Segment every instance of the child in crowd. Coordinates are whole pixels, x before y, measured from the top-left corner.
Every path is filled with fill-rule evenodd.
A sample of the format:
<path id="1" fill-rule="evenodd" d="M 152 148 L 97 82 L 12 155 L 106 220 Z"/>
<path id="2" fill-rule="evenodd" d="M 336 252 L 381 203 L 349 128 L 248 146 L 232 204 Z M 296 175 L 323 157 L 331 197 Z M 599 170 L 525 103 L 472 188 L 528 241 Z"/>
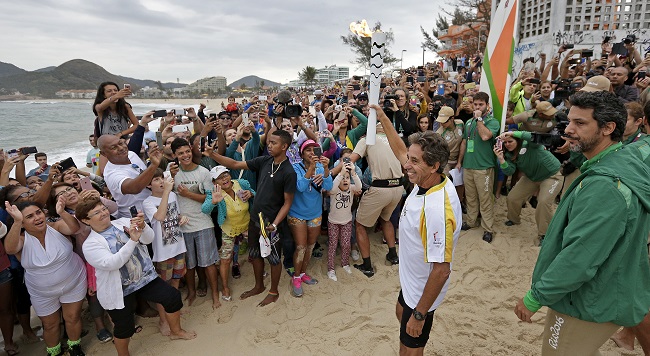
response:
<path id="1" fill-rule="evenodd" d="M 163 280 L 175 288 L 179 289 L 180 278 L 184 276 L 186 272 L 185 258 L 186 246 L 181 232 L 180 227 L 190 220 L 186 217 L 181 215 L 178 207 L 176 194 L 172 192 L 174 185 L 174 180 L 170 177 L 165 178 L 163 171 L 158 167 L 148 187 L 153 194 L 144 200 L 143 207 L 144 213 L 151 223 L 154 233 L 154 238 L 152 245 L 154 255 L 152 259 L 157 273 Z M 170 336 L 170 329 L 165 316 L 165 311 L 161 304 L 157 304 L 160 318 L 159 326 L 161 333 L 166 336 Z"/>
<path id="2" fill-rule="evenodd" d="M 334 268 L 334 262 L 337 246 L 340 242 L 341 250 L 341 263 L 344 270 L 348 273 L 352 274 L 349 264 L 349 260 L 351 244 L 352 226 L 352 214 L 351 209 L 354 193 L 360 191 L 362 186 L 360 179 L 353 164 L 349 160 L 343 164 L 343 171 L 339 173 L 333 183 L 333 187 L 329 193 L 331 198 L 328 225 L 329 244 L 328 245 L 328 277 L 337 282 L 336 274 Z M 349 185 L 352 178 L 354 181 L 354 185 Z"/>

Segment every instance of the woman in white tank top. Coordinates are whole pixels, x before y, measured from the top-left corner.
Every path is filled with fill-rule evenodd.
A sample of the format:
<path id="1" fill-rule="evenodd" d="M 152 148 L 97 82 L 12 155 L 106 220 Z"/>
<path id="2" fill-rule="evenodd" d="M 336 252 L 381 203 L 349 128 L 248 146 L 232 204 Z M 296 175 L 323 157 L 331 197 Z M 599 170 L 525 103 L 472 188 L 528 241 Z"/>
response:
<path id="1" fill-rule="evenodd" d="M 55 355 L 61 354 L 61 346 L 59 342 L 61 309 L 62 309 L 68 337 L 69 355 L 83 355 L 80 345 L 81 331 L 81 311 L 83 300 L 86 294 L 86 273 L 84 264 L 80 257 L 73 252 L 72 242 L 65 235 L 71 235 L 81 229 L 77 219 L 65 211 L 65 196 L 60 196 L 55 209 L 62 219 L 48 226 L 42 207 L 36 202 L 26 202 L 11 206 L 6 202 L 6 209 L 15 221 L 5 239 L 5 248 L 8 254 L 15 254 L 25 269 L 25 281 L 34 309 L 43 323 L 44 331 L 43 337 L 47 347 L 48 354 Z"/>

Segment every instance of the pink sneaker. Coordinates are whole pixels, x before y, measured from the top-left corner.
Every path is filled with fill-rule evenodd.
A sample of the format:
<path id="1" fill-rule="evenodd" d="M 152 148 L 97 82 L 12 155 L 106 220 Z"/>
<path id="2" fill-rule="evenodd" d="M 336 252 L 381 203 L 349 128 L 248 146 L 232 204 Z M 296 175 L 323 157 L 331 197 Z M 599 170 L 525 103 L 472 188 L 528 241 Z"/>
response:
<path id="1" fill-rule="evenodd" d="M 301 278 L 293 277 L 292 278 L 292 294 L 296 297 L 301 297 L 303 294 L 302 285 L 301 287 L 302 282 Z"/>
<path id="2" fill-rule="evenodd" d="M 314 285 L 318 283 L 318 280 L 313 278 L 307 274 L 305 273 L 301 275 L 301 280 L 306 284 L 310 285 Z"/>

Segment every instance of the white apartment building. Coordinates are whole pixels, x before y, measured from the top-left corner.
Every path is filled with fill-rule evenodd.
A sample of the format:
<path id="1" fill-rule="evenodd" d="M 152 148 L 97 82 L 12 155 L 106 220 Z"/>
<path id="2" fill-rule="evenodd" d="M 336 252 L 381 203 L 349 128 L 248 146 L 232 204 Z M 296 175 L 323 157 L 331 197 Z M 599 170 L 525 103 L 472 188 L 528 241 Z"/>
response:
<path id="1" fill-rule="evenodd" d="M 534 57 L 539 65 L 539 54 L 546 53 L 548 61 L 556 52 L 562 44 L 572 44 L 578 49 L 590 49 L 594 50 L 595 57 L 599 57 L 601 52 L 601 43 L 605 37 L 609 37 L 613 43 L 621 42 L 627 35 L 634 34 L 637 39 L 636 43 L 642 54 L 650 49 L 650 0 L 520 0 L 518 41 L 515 50 L 513 65 L 516 74 L 521 68 L 524 58 Z M 493 1 L 492 8 L 494 13 L 499 1 Z"/>
<path id="2" fill-rule="evenodd" d="M 322 85 L 332 86 L 335 81 L 349 78 L 350 74 L 349 67 L 338 67 L 335 65 L 330 66 L 326 66 L 322 68 L 317 69 L 316 81 Z"/>
<path id="3" fill-rule="evenodd" d="M 220 76 L 215 76 L 213 77 L 209 77 L 197 80 L 197 81 L 187 86 L 184 90 L 191 91 L 204 91 L 211 90 L 215 92 L 225 89 L 227 85 L 227 81 L 226 77 Z"/>

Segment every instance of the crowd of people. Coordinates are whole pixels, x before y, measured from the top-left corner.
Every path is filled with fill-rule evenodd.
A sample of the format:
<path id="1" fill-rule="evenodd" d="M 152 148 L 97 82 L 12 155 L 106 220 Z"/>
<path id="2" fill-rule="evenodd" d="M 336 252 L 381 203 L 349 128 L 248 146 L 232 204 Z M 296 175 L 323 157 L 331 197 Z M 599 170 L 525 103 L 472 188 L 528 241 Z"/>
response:
<path id="1" fill-rule="evenodd" d="M 39 341 L 29 325 L 30 305 L 43 323 L 43 338 L 49 355 L 81 355 L 81 310 L 86 299 L 101 343 L 113 340 L 119 355 L 129 355 L 129 339 L 140 330 L 134 315 L 158 315 L 161 333 L 173 339 L 193 339 L 197 333 L 181 328 L 182 289 L 187 306 L 210 293 L 213 309 L 233 301 L 233 280 L 241 278 L 240 257 L 250 260 L 256 284 L 239 296 L 240 300 L 262 294 L 260 307 L 277 301 L 283 269 L 290 277 L 291 296 L 301 297 L 320 282 L 310 272 L 310 260 L 327 254 L 327 277 L 337 283 L 337 273 L 374 275 L 368 228 L 380 231 L 386 245 L 386 263 L 399 266 L 401 290 L 395 312 L 401 323 L 401 352 L 424 350 L 436 310 L 447 292 L 453 252 L 460 231 L 481 227 L 487 244 L 495 240 L 495 223 L 516 229 L 524 206 L 534 207 L 540 253 L 530 290 L 514 310 L 526 322 L 543 305 L 555 312 L 547 317 L 544 349 L 595 350 L 621 326 L 628 327 L 614 337 L 620 346 L 630 348 L 636 335 L 647 348 L 650 267 L 644 251 L 648 234 L 648 130 L 650 79 L 645 76 L 650 54 L 641 57 L 632 35 L 627 37 L 628 56 L 612 54 L 610 43 L 603 43 L 601 59 L 590 58 L 582 51 L 561 47 L 549 62 L 529 58 L 511 86 L 504 132 L 498 119 L 493 116 L 485 84 L 479 82 L 481 57 L 463 57 L 400 71 L 399 76 L 382 79 L 380 105 L 368 105 L 368 82 L 354 76 L 347 84 L 309 91 L 297 89 L 256 95 L 238 103 L 233 96 L 217 111 L 209 112 L 204 104 L 181 111 L 152 111 L 136 118 L 127 100 L 131 90 L 106 81 L 99 86 L 92 111 L 96 117 L 85 170 L 63 161 L 49 165 L 46 152 L 33 155 L 39 167 L 26 173 L 28 153 L 2 154 L 0 179 L 1 221 L 0 272 L 0 326 L 8 355 L 19 353 L 13 338 L 13 322 L 17 318 L 28 341 Z M 507 221 L 494 221 L 495 200 L 506 195 Z M 376 143 L 367 142 L 369 110 L 377 111 Z M 560 329 L 592 330 L 592 338 L 558 337 Z M 264 285 L 265 259 L 270 264 L 271 288 Z M 68 344 L 62 347 L 60 333 L 62 317 Z M 158 130 L 149 129 L 159 117 Z"/>

